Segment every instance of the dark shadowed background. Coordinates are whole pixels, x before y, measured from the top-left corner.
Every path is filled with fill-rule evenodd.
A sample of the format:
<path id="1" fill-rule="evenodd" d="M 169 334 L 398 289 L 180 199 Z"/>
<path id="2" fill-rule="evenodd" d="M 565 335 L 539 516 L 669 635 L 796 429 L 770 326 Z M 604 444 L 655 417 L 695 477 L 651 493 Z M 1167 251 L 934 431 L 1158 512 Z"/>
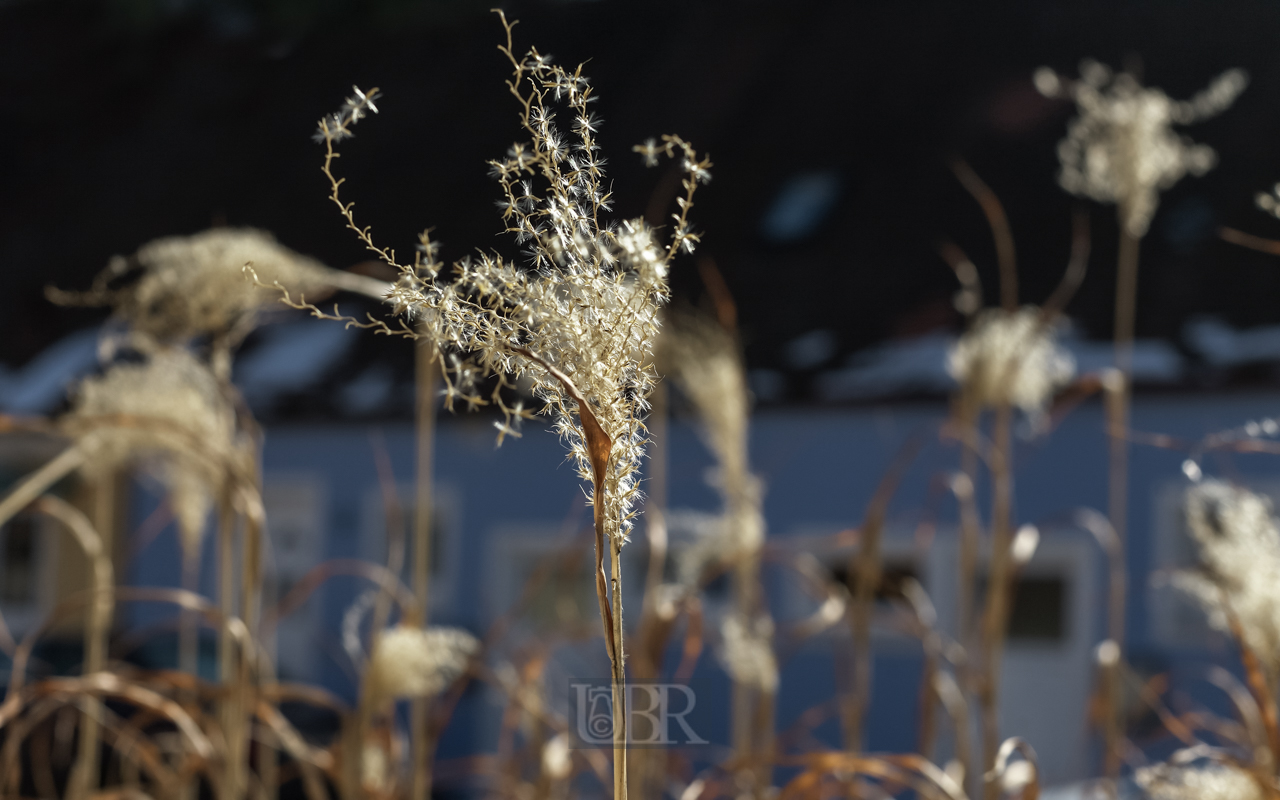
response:
<path id="1" fill-rule="evenodd" d="M 1252 82 L 1233 109 L 1185 133 L 1219 151 L 1219 167 L 1166 193 L 1142 252 L 1137 335 L 1168 342 L 1182 358 L 1173 389 L 1276 383 L 1280 374 L 1267 356 L 1211 359 L 1189 334 L 1208 319 L 1223 336 L 1280 323 L 1280 259 L 1229 244 L 1216 236 L 1220 224 L 1280 237 L 1280 222 L 1254 209 L 1253 196 L 1279 180 L 1280 6 L 1261 2 L 1086 2 L 1041 0 L 977 4 L 906 2 L 507 2 L 521 50 L 533 44 L 565 64 L 585 61 L 597 92 L 618 217 L 651 216 L 672 198 L 674 174 L 643 168 L 631 145 L 666 132 L 678 133 L 712 155 L 715 175 L 692 214 L 705 239 L 698 257 L 712 259 L 736 299 L 757 395 L 763 403 L 829 403 L 850 398 L 819 390 L 821 376 L 856 361 L 869 346 L 957 329 L 962 320 L 950 305 L 957 284 L 936 248 L 945 237 L 956 242 L 979 264 L 989 303 L 996 300 L 995 252 L 982 213 L 948 170 L 949 158 L 965 158 L 1005 202 L 1016 237 L 1024 303 L 1047 298 L 1067 261 L 1073 200 L 1057 187 L 1055 147 L 1074 108 L 1037 95 L 1029 77 L 1042 64 L 1073 75 L 1082 56 L 1133 69 L 1177 99 L 1189 96 L 1226 68 L 1244 67 Z M 290 247 L 344 269 L 367 259 L 326 198 L 319 147 L 309 139 L 318 116 L 335 109 L 353 85 L 382 87 L 381 115 L 361 124 L 339 163 L 359 216 L 388 245 L 408 249 L 420 228 L 433 225 L 448 261 L 479 248 L 517 249 L 498 233 L 497 190 L 484 165 L 520 136 L 491 0 L 114 0 L 107 2 L 10 2 L 0 3 L 0 363 L 14 376 L 60 337 L 101 320 L 103 312 L 54 308 L 42 287 L 83 288 L 113 254 L 128 254 L 150 239 L 225 224 L 265 227 Z M 1089 204 L 1094 244 L 1088 275 L 1069 309 L 1082 338 L 1110 336 L 1116 232 L 1113 209 Z M 321 418 L 343 413 L 317 385 L 348 379 L 377 359 L 409 382 L 409 345 L 365 336 L 307 391 L 298 391 L 268 415 Z M 679 265 L 673 281 L 681 302 L 705 302 L 696 256 Z M 405 416 L 411 405 L 405 399 L 364 409 L 373 415 Z"/>

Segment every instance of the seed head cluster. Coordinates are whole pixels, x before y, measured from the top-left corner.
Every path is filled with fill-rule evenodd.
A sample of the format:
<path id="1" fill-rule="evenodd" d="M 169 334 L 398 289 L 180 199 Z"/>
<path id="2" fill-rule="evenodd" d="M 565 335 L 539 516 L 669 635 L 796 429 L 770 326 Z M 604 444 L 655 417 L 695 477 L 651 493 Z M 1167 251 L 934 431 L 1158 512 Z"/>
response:
<path id="1" fill-rule="evenodd" d="M 739 613 L 732 613 L 725 616 L 721 625 L 722 648 L 721 657 L 726 669 L 735 682 L 767 692 L 774 692 L 778 684 L 778 668 L 771 642 L 773 634 L 773 623 L 767 616 L 758 616 L 751 618 Z"/>
<path id="2" fill-rule="evenodd" d="M 749 470 L 748 432 L 750 401 L 744 365 L 736 338 L 714 319 L 690 313 L 672 314 L 662 339 L 660 361 L 695 410 L 700 434 L 715 457 L 717 465 L 714 481 L 724 500 L 724 516 L 703 526 L 704 532 L 687 551 L 687 556 L 704 563 L 733 561 L 756 551 L 763 543 L 765 527 L 761 509 L 761 490 L 759 481 Z"/>
<path id="3" fill-rule="evenodd" d="M 1235 766 L 1221 764 L 1199 767 L 1180 766 L 1162 763 L 1152 766 L 1139 768 L 1134 775 L 1135 780 L 1153 800 L 1262 800 L 1266 796 L 1255 778 L 1247 772 Z"/>
<path id="4" fill-rule="evenodd" d="M 434 695 L 457 679 L 466 669 L 470 660 L 479 650 L 479 642 L 469 633 L 461 629 L 448 627 L 422 627 L 399 625 L 381 632 L 375 639 L 368 664 L 368 685 L 371 696 L 381 700 L 404 699 Z"/>
<path id="5" fill-rule="evenodd" d="M 190 236 L 162 237 L 143 246 L 133 256 L 113 258 L 87 293 L 50 292 L 54 300 L 66 303 L 110 306 L 131 331 L 164 345 L 179 343 L 193 337 L 231 335 L 241 338 L 251 329 L 255 311 L 275 302 L 275 297 L 245 279 L 243 269 L 248 262 L 262 279 L 304 293 L 329 287 L 332 275 L 342 275 L 313 260 L 283 247 L 267 232 L 250 228 L 215 228 Z M 125 286 L 117 286 L 136 273 L 136 278 Z"/>
<path id="6" fill-rule="evenodd" d="M 1133 237 L 1145 235 L 1157 206 L 1159 192 L 1171 187 L 1186 174 L 1202 175 L 1216 164 L 1216 154 L 1209 146 L 1194 143 L 1174 131 L 1173 124 L 1186 125 L 1212 117 L 1229 107 L 1247 85 L 1247 73 L 1238 69 L 1226 71 L 1188 101 L 1174 101 L 1159 89 L 1145 87 L 1129 72 L 1116 73 L 1096 61 L 1082 61 L 1079 81 L 1065 79 L 1045 66 L 1034 74 L 1035 87 L 1045 96 L 1073 98 L 1079 111 L 1057 149 L 1062 168 L 1058 179 L 1065 190 L 1072 194 L 1118 205 L 1123 224 Z"/>
<path id="7" fill-rule="evenodd" d="M 355 226 L 350 205 L 338 200 L 338 182 L 330 171 L 335 145 L 371 106 L 375 92 L 357 93 L 340 111 L 321 120 L 317 136 L 327 147 L 325 171 L 333 183 L 332 198 L 364 243 L 401 272 L 386 299 L 410 322 L 399 331 L 375 324 L 379 329 L 427 339 L 444 367 L 446 404 L 493 405 L 502 413 L 498 436 L 520 435 L 520 424 L 531 412 L 508 399 L 517 380 L 525 379 L 555 417 L 554 429 L 567 440 L 582 477 L 594 486 L 593 502 L 603 502 L 608 536 L 627 538 L 631 509 L 640 492 L 636 481 L 646 435 L 641 420 L 656 375 L 649 363 L 659 324 L 657 310 L 668 298 L 667 273 L 676 253 L 692 251 L 700 239 L 687 222 L 696 187 L 709 179 L 710 160 L 698 156 L 690 145 L 674 135 L 638 148 L 648 159 L 662 155 L 683 160 L 683 192 L 670 230 L 662 235 L 639 219 L 617 223 L 601 220 L 612 204 L 597 136 L 602 121 L 590 110 L 597 96 L 581 69 L 567 70 L 534 49 L 515 57 L 509 35 L 505 53 L 515 72 L 507 87 L 521 106 L 521 126 L 526 137 L 489 165 L 498 183 L 504 228 L 524 249 L 523 264 L 486 251 L 456 261 L 446 277 L 437 242 L 423 232 L 413 264 L 399 265 L 392 251 L 375 246 L 367 229 Z M 496 375 L 488 395 L 481 391 L 482 380 Z"/>
<path id="8" fill-rule="evenodd" d="M 963 394 L 979 408 L 1012 405 L 1032 414 L 1040 412 L 1056 391 L 1073 378 L 1075 366 L 1072 356 L 1056 344 L 1056 329 L 1037 307 L 1026 306 L 1013 312 L 997 308 L 987 309 L 976 316 L 969 329 L 950 350 L 948 362 L 949 373 L 961 384 Z"/>
<path id="9" fill-rule="evenodd" d="M 1186 524 L 1199 549 L 1202 570 L 1178 574 L 1174 584 L 1198 598 L 1210 615 L 1210 622 L 1219 629 L 1229 630 L 1231 615 L 1238 621 L 1245 643 L 1254 653 L 1275 680 L 1280 674 L 1280 530 L 1269 500 L 1246 489 L 1218 481 L 1204 481 L 1188 489 L 1185 502 Z"/>
<path id="10" fill-rule="evenodd" d="M 103 375 L 84 380 L 73 394 L 72 409 L 63 420 L 63 427 L 80 438 L 90 453 L 90 466 L 101 468 L 139 464 L 145 466 L 167 487 L 184 546 L 190 552 L 198 547 L 212 503 L 213 492 L 220 486 L 229 465 L 246 457 L 245 443 L 237 431 L 235 410 L 212 371 L 185 350 L 176 348 L 157 351 L 141 362 L 116 361 Z"/>

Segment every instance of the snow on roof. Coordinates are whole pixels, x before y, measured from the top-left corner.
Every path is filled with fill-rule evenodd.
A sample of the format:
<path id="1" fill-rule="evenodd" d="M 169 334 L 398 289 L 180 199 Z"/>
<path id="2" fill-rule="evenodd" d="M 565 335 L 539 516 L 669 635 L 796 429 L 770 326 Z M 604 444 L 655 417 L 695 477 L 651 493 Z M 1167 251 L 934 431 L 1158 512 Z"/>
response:
<path id="1" fill-rule="evenodd" d="M 25 366 L 17 369 L 9 369 L 0 364 L 0 411 L 15 414 L 46 414 L 54 410 L 66 395 L 67 391 L 76 380 L 92 371 L 98 364 L 97 348 L 99 328 L 80 330 L 65 337 L 43 351 Z"/>
<path id="2" fill-rule="evenodd" d="M 818 398 L 825 401 L 862 400 L 918 393 L 945 394 L 955 390 L 956 384 L 947 369 L 948 352 L 958 337 L 948 333 L 934 332 L 909 339 L 893 340 L 854 354 L 847 359 L 844 367 L 831 370 L 818 376 L 815 385 Z M 1184 360 L 1175 348 L 1163 340 L 1145 339 L 1134 342 L 1133 373 L 1135 384 L 1175 384 L 1184 375 Z M 1091 341 L 1069 332 L 1058 341 L 1075 358 L 1077 374 L 1091 373 L 1115 365 L 1113 346 L 1110 342 Z"/>
<path id="3" fill-rule="evenodd" d="M 1198 317 L 1187 322 L 1183 329 L 1183 337 L 1189 346 L 1208 363 L 1217 366 L 1229 367 L 1252 362 L 1280 360 L 1280 325 L 1261 326 L 1245 330 L 1237 329 L 1217 317 Z"/>
<path id="4" fill-rule="evenodd" d="M 262 340 L 236 360 L 232 378 L 254 409 L 270 407 L 282 394 L 305 390 L 319 381 L 327 371 L 347 355 L 361 331 L 347 328 L 340 323 L 310 318 L 269 326 L 262 329 Z"/>

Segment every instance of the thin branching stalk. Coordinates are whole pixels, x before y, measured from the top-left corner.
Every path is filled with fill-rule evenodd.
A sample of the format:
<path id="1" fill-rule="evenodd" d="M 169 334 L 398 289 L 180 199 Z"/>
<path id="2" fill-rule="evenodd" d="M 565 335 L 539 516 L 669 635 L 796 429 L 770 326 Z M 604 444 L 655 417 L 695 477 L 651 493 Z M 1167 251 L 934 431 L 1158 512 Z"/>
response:
<path id="1" fill-rule="evenodd" d="M 420 339 L 415 349 L 416 454 L 413 568 L 412 572 L 413 588 L 418 604 L 419 624 L 425 627 L 430 620 L 430 605 L 434 503 L 433 468 L 436 412 L 437 408 L 438 366 L 428 341 Z M 430 800 L 432 781 L 431 753 L 434 749 L 432 738 L 430 713 L 431 703 L 429 698 L 415 698 L 411 703 L 410 722 L 412 743 L 413 773 L 411 792 L 412 800 Z"/>

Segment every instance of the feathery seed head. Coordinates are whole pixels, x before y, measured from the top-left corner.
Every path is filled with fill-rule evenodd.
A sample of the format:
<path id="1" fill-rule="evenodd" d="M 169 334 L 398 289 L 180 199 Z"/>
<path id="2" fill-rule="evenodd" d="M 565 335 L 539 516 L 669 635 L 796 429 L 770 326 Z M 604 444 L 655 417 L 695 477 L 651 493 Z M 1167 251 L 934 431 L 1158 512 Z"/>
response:
<path id="1" fill-rule="evenodd" d="M 739 613 L 730 613 L 721 623 L 722 647 L 721 657 L 726 669 L 736 682 L 768 692 L 776 691 L 778 683 L 778 667 L 771 643 L 773 632 L 773 622 L 766 616 L 760 616 L 750 619 Z"/>
<path id="2" fill-rule="evenodd" d="M 1047 96 L 1073 98 L 1080 114 L 1069 125 L 1067 135 L 1059 144 L 1058 153 L 1062 168 L 1058 179 L 1065 190 L 1072 194 L 1118 205 L 1125 228 L 1135 238 L 1144 235 L 1155 212 L 1160 191 L 1170 188 L 1186 174 L 1202 175 L 1214 166 L 1217 157 L 1209 146 L 1195 144 L 1174 132 L 1173 124 L 1188 124 L 1212 117 L 1229 107 L 1247 85 L 1247 75 L 1241 69 L 1226 71 L 1189 101 L 1174 101 L 1159 89 L 1143 87 L 1134 76 L 1126 72 L 1116 74 L 1097 61 L 1087 60 L 1081 63 L 1079 82 L 1065 79 L 1043 66 L 1033 76 L 1037 89 Z"/>
<path id="3" fill-rule="evenodd" d="M 1153 800 L 1262 800 L 1266 795 L 1255 778 L 1246 771 L 1235 766 L 1220 763 L 1198 767 L 1180 766 L 1163 763 L 1137 769 L 1133 778 Z"/>
<path id="4" fill-rule="evenodd" d="M 176 344 L 198 335 L 246 334 L 256 311 L 275 302 L 275 297 L 245 278 L 244 267 L 250 261 L 260 279 L 270 284 L 276 282 L 295 291 L 309 292 L 329 286 L 326 276 L 333 272 L 317 262 L 281 246 L 268 232 L 249 228 L 215 228 L 190 236 L 162 237 L 143 246 L 131 258 L 115 257 L 85 294 L 50 290 L 51 298 L 60 303 L 114 306 L 116 316 L 126 322 L 131 330 L 161 344 Z M 111 284 L 136 270 L 138 279 L 122 288 L 112 288 Z"/>
<path id="5" fill-rule="evenodd" d="M 447 627 L 429 627 L 425 629 L 407 625 L 399 625 L 380 632 L 374 642 L 368 664 L 368 692 L 380 701 L 431 696 L 437 693 L 462 675 L 472 657 L 479 651 L 480 645 L 476 638 L 464 630 Z"/>
<path id="6" fill-rule="evenodd" d="M 1190 487 L 1186 495 L 1185 512 L 1188 528 L 1199 549 L 1202 571 L 1180 573 L 1174 577 L 1174 584 L 1198 599 L 1208 612 L 1211 625 L 1229 632 L 1229 613 L 1238 620 L 1246 645 L 1254 652 L 1273 677 L 1280 676 L 1280 530 L 1269 500 L 1246 489 L 1215 480 L 1206 480 Z"/>
<path id="7" fill-rule="evenodd" d="M 997 308 L 985 310 L 976 316 L 968 331 L 951 348 L 948 359 L 948 371 L 961 385 L 963 391 L 980 407 L 991 407 L 1006 404 L 1013 405 L 1033 414 L 1041 411 L 1057 389 L 1069 382 L 1074 374 L 1074 358 L 1056 344 L 1054 324 L 1044 321 L 1041 311 L 1031 305 L 1012 312 Z"/>
<path id="8" fill-rule="evenodd" d="M 221 485 L 228 462 L 244 457 L 243 442 L 236 429 L 236 414 L 213 373 L 184 349 L 164 349 L 151 354 L 143 363 L 115 363 L 103 375 L 86 379 L 75 390 L 71 410 L 61 422 L 68 431 L 92 444 L 91 465 L 109 469 L 133 463 L 144 465 L 167 487 L 185 549 L 192 553 L 198 547 L 216 488 Z"/>
<path id="9" fill-rule="evenodd" d="M 678 137 L 665 135 L 652 154 L 681 159 L 685 173 L 685 192 L 668 241 L 663 242 L 641 219 L 614 224 L 600 219 L 611 198 L 595 138 L 602 122 L 588 107 L 596 98 L 580 67 L 569 71 L 531 48 L 523 57 L 502 46 L 515 71 L 509 86 L 521 103 L 524 139 L 489 164 L 500 189 L 499 205 L 505 228 L 526 250 L 527 266 L 488 253 L 454 263 L 452 281 L 442 281 L 435 248 L 424 233 L 413 265 L 396 264 L 392 253 L 373 244 L 367 228 L 355 226 L 350 206 L 337 199 L 340 183 L 330 172 L 335 146 L 370 105 L 360 93 L 340 113 L 320 122 L 321 139 L 326 145 L 325 171 L 332 181 L 332 198 L 362 240 L 402 273 L 386 297 L 395 310 L 416 322 L 411 334 L 431 341 L 444 368 L 446 406 L 460 400 L 470 407 L 492 403 L 503 415 L 498 436 L 517 435 L 523 411 L 510 405 L 502 393 L 525 381 L 558 418 L 555 428 L 567 441 L 580 475 L 593 485 L 592 502 L 603 502 L 607 536 L 626 541 L 632 509 L 640 494 L 636 480 L 645 440 L 641 417 L 656 376 L 649 362 L 658 327 L 657 308 L 668 300 L 667 275 L 675 253 L 691 251 L 700 239 L 686 220 L 697 184 L 708 181 L 711 162 Z M 480 380 L 497 375 L 496 387 L 488 397 L 479 396 Z M 567 133 L 558 128 L 557 109 L 566 110 L 573 121 Z"/>

